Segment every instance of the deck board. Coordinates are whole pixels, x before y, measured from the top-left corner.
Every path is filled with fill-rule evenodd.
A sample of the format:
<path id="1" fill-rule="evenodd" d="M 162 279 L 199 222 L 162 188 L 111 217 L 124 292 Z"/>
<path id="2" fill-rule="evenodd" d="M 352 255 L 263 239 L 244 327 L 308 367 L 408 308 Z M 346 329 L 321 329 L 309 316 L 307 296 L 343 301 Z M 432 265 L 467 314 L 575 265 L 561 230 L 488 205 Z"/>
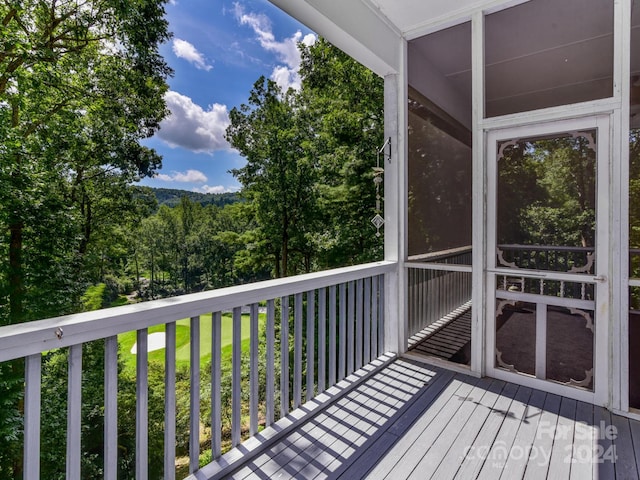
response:
<path id="1" fill-rule="evenodd" d="M 513 454 L 506 459 L 505 465 L 500 478 L 508 479 L 515 478 L 522 478 L 526 469 L 528 460 L 531 452 L 531 445 L 533 444 L 546 398 L 546 393 L 538 390 L 533 390 L 527 404 L 524 409 L 513 444 L 512 449 Z"/>
<path id="2" fill-rule="evenodd" d="M 557 427 L 555 431 L 554 440 L 547 478 L 554 480 L 570 478 L 572 444 L 575 430 L 575 415 L 577 403 L 575 400 L 562 398 L 558 416 Z"/>
<path id="3" fill-rule="evenodd" d="M 455 439 L 446 455 L 444 455 L 439 466 L 434 472 L 431 478 L 446 480 L 455 478 L 458 470 L 466 455 L 471 451 L 469 447 L 473 445 L 475 440 L 494 408 L 506 383 L 499 380 L 494 380 L 478 401 L 472 416 L 457 435 L 452 435 Z"/>
<path id="4" fill-rule="evenodd" d="M 545 402 L 542 410 L 534 439 L 532 443 L 523 478 L 529 480 L 535 480 L 541 478 L 546 478 L 549 467 L 549 462 L 554 440 L 553 432 L 557 425 L 561 402 L 562 398 L 556 395 L 551 394 L 547 394 L 545 398 Z"/>
<path id="5" fill-rule="evenodd" d="M 445 430 L 456 431 L 462 430 L 466 424 L 472 420 L 472 415 L 476 408 L 476 400 L 482 397 L 489 387 L 492 381 L 489 377 L 481 380 L 477 383 L 466 398 L 459 398 L 459 408 L 447 424 L 437 434 L 430 447 L 423 452 L 417 452 L 417 456 L 423 455 L 409 478 L 425 478 L 424 472 L 434 472 L 440 465 L 442 460 L 456 439 L 456 436 L 442 434 Z"/>
<path id="6" fill-rule="evenodd" d="M 597 449 L 598 453 L 606 454 L 608 452 L 616 452 L 613 448 L 613 441 L 610 436 L 603 432 L 601 426 L 605 426 L 612 425 L 611 415 L 609 411 L 601 407 L 594 407 L 594 425 L 598 426 Z M 596 478 L 596 474 L 599 480 L 610 480 L 616 478 L 616 471 L 614 463 L 607 461 L 595 463 L 595 469 L 594 478 Z"/>
<path id="7" fill-rule="evenodd" d="M 615 447 L 615 452 L 617 459 L 615 464 L 616 478 L 623 478 L 631 480 L 638 480 L 638 469 L 636 463 L 632 440 L 630 427 L 629 425 L 630 421 L 626 418 L 615 415 L 612 415 L 612 423 L 616 430 L 614 434 L 613 442 Z"/>
<path id="8" fill-rule="evenodd" d="M 226 477 L 236 480 L 275 479 L 357 480 L 362 479 L 516 479 L 521 478 L 590 479 L 637 479 L 640 453 L 640 423 L 611 413 L 602 408 L 498 380 L 487 378 L 480 379 L 407 359 L 398 359 L 365 380 L 293 431 Z M 598 456 L 609 449 L 617 453 L 617 460 L 597 462 Z M 614 435 L 606 435 L 606 428 L 614 431 Z"/>
<path id="9" fill-rule="evenodd" d="M 596 432 L 593 426 L 593 405 L 582 402 L 578 402 L 576 409 L 575 426 L 575 431 L 571 459 L 571 468 L 570 479 L 575 480 L 579 480 L 583 478 L 589 478 L 593 476 L 594 467 L 593 463 L 589 460 L 589 454 L 593 455 L 595 436 Z"/>

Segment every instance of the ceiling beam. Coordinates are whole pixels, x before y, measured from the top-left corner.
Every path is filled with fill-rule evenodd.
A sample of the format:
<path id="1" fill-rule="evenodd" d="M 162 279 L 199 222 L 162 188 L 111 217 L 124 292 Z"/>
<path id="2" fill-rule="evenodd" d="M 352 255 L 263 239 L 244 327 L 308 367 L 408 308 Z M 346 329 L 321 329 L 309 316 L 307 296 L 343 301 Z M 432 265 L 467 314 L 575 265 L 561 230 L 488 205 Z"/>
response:
<path id="1" fill-rule="evenodd" d="M 269 0 L 274 4 L 290 15 L 364 65 L 381 76 L 399 72 L 402 40 L 401 35 L 386 21 L 371 8 L 359 0 Z"/>

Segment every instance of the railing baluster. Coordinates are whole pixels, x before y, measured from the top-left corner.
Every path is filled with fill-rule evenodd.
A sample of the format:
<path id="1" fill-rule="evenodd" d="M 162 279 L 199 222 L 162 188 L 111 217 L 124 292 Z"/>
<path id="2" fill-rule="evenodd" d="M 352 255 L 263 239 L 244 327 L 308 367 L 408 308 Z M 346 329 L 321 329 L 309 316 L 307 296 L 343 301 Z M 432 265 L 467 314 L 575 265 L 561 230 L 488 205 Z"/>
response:
<path id="1" fill-rule="evenodd" d="M 307 364 L 306 387 L 306 400 L 309 401 L 315 396 L 315 373 L 314 369 L 315 355 L 315 290 L 311 290 L 306 293 L 307 305 L 306 327 L 307 353 Z"/>
<path id="2" fill-rule="evenodd" d="M 165 423 L 164 442 L 164 480 L 175 480 L 176 432 L 176 326 L 176 322 L 170 322 L 165 325 L 165 410 L 164 419 Z"/>
<path id="3" fill-rule="evenodd" d="M 199 449 L 200 391 L 200 316 L 195 316 L 190 318 L 190 421 L 189 444 L 189 473 L 193 473 L 198 469 L 200 448 Z"/>
<path id="4" fill-rule="evenodd" d="M 211 408 L 212 442 L 212 456 L 215 460 L 221 456 L 221 426 L 222 422 L 221 409 L 221 331 L 222 315 L 220 311 L 212 313 L 212 341 L 211 386 Z"/>
<path id="5" fill-rule="evenodd" d="M 356 305 L 355 328 L 355 370 L 362 368 L 363 356 L 363 280 L 359 278 L 356 282 Z"/>
<path id="6" fill-rule="evenodd" d="M 414 331 L 417 318 L 416 308 L 415 307 L 416 303 L 416 299 L 415 278 L 417 270 L 411 269 L 411 267 L 408 271 L 407 280 L 407 284 L 408 300 L 407 304 L 408 322 L 409 334 Z"/>
<path id="7" fill-rule="evenodd" d="M 148 476 L 148 358 L 148 332 L 146 328 L 137 331 L 136 356 L 136 460 L 136 480 L 146 480 Z"/>
<path id="8" fill-rule="evenodd" d="M 274 422 L 275 396 L 275 320 L 275 304 L 273 299 L 269 299 L 267 303 L 266 343 L 266 416 L 265 421 L 267 427 Z"/>
<path id="9" fill-rule="evenodd" d="M 331 387 L 336 383 L 336 364 L 337 366 L 336 357 L 337 343 L 336 330 L 336 285 L 329 286 L 329 364 L 328 386 Z"/>
<path id="10" fill-rule="evenodd" d="M 431 322 L 430 311 L 433 307 L 433 302 L 429 302 L 427 297 L 430 275 L 431 277 L 432 272 L 419 270 L 414 276 L 414 290 L 416 294 L 414 304 L 414 310 L 417 318 L 417 322 L 412 329 L 410 333 L 414 334 L 420 330 L 423 325 L 427 325 Z"/>
<path id="11" fill-rule="evenodd" d="M 105 339 L 104 378 L 104 476 L 105 480 L 117 480 L 118 435 L 118 404 L 117 400 L 118 386 L 118 343 L 117 336 L 112 336 Z"/>
<path id="12" fill-rule="evenodd" d="M 371 288 L 372 303 L 371 306 L 372 309 L 371 314 L 371 349 L 372 357 L 375 358 L 379 357 L 378 344 L 378 277 L 372 277 Z"/>
<path id="13" fill-rule="evenodd" d="M 232 354 L 232 447 L 236 447 L 240 443 L 241 437 L 241 345 L 241 307 L 235 307 L 233 310 L 233 331 Z"/>
<path id="14" fill-rule="evenodd" d="M 414 295 L 412 306 L 412 313 L 415 318 L 411 332 L 415 333 L 423 323 L 426 323 L 428 318 L 427 306 L 423 301 L 423 290 L 426 284 L 426 272 L 415 270 L 413 277 L 413 283 L 412 287 Z"/>
<path id="15" fill-rule="evenodd" d="M 36 479 L 40 478 L 40 430 L 41 408 L 41 353 L 31 355 L 25 358 L 25 385 L 24 408 L 24 459 L 24 467 L 23 476 L 24 480 Z"/>
<path id="16" fill-rule="evenodd" d="M 326 377 L 326 288 L 322 288 L 318 290 L 318 393 L 325 391 Z"/>
<path id="17" fill-rule="evenodd" d="M 348 298 L 347 331 L 347 375 L 348 375 L 354 372 L 354 337 L 355 303 L 355 282 L 350 281 L 348 285 Z"/>
<path id="18" fill-rule="evenodd" d="M 364 322 L 364 340 L 363 338 L 364 346 L 364 362 L 368 363 L 372 360 L 371 355 L 371 306 L 371 278 L 366 278 L 364 281 L 364 312 L 363 316 Z"/>
<path id="19" fill-rule="evenodd" d="M 384 353 L 384 347 L 385 337 L 384 333 L 385 317 L 385 297 L 384 293 L 385 289 L 385 285 L 384 274 L 378 276 L 379 285 L 378 290 L 379 294 L 378 299 L 379 304 L 378 307 L 378 355 Z M 400 318 L 398 321 L 402 321 Z"/>
<path id="20" fill-rule="evenodd" d="M 74 479 L 81 478 L 81 422 L 82 400 L 82 344 L 69 346 L 68 361 L 68 392 L 67 415 L 67 444 L 66 448 L 67 454 L 66 474 L 68 479 Z"/>
<path id="21" fill-rule="evenodd" d="M 303 296 L 301 292 L 295 295 L 294 308 L 294 367 L 293 390 L 293 409 L 297 408 L 301 405 L 302 393 L 302 334 L 303 320 L 302 316 L 303 312 Z"/>
<path id="22" fill-rule="evenodd" d="M 281 408 L 281 417 L 285 417 L 289 412 L 289 326 L 289 296 L 281 297 L 281 338 L 280 342 L 281 352 L 280 400 Z"/>
<path id="23" fill-rule="evenodd" d="M 258 414 L 259 382 L 259 353 L 258 346 L 259 342 L 258 327 L 258 303 L 253 303 L 250 308 L 250 403 L 250 435 L 252 436 L 256 434 L 258 430 Z"/>
<path id="24" fill-rule="evenodd" d="M 435 272 L 431 271 L 426 271 L 424 274 L 424 282 L 422 282 L 421 288 L 424 292 L 424 297 L 422 301 L 424 306 L 425 316 L 425 321 L 422 323 L 426 326 L 430 325 L 433 321 L 436 303 L 434 294 L 435 290 L 435 281 L 434 276 Z"/>
<path id="25" fill-rule="evenodd" d="M 341 283 L 339 287 L 339 361 L 338 382 L 345 378 L 346 374 L 346 344 L 347 340 L 346 329 L 347 331 L 346 324 L 347 320 L 346 315 L 347 308 L 346 303 L 346 283 Z"/>

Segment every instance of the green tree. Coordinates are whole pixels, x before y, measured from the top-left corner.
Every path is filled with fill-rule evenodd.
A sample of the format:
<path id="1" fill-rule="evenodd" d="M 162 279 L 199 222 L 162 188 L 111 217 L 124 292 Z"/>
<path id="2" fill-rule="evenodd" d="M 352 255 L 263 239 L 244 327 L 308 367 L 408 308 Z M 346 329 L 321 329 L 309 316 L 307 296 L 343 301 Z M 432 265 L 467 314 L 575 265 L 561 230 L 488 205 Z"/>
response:
<path id="1" fill-rule="evenodd" d="M 152 173 L 161 161 L 157 154 L 139 144 L 139 140 L 152 135 L 165 114 L 166 78 L 170 71 L 158 52 L 158 45 L 169 38 L 162 0 L 140 0 L 124 2 L 117 0 L 89 0 L 85 2 L 60 2 L 53 0 L 25 0 L 21 2 L 5 2 L 0 5 L 2 36 L 0 48 L 0 220 L 2 261 L 0 265 L 0 324 L 15 323 L 77 311 L 85 282 L 84 265 L 97 224 L 95 214 L 104 195 L 97 192 L 100 188 L 111 188 L 113 175 L 119 175 L 129 180 Z M 0 397 L 6 402 L 0 426 L 0 477 L 13 478 L 21 476 L 21 454 L 19 445 L 22 362 L 13 362 L 1 366 Z"/>
<path id="2" fill-rule="evenodd" d="M 231 123 L 226 132 L 226 138 L 247 160 L 246 166 L 232 171 L 243 185 L 242 193 L 253 205 L 257 226 L 254 243 L 271 259 L 274 276 L 279 277 L 310 270 L 310 263 L 292 262 L 294 255 L 310 256 L 313 249 L 309 240 L 316 222 L 316 163 L 305 148 L 311 137 L 311 130 L 304 111 L 304 106 L 298 103 L 299 96 L 292 90 L 283 93 L 274 81 L 261 77 L 254 85 L 247 103 L 230 111 Z"/>
<path id="3" fill-rule="evenodd" d="M 313 235 L 318 267 L 325 268 L 355 264 L 381 259 L 383 252 L 383 241 L 377 236 L 370 221 L 375 214 L 376 199 L 373 180 L 376 152 L 383 144 L 384 121 L 383 80 L 321 37 L 311 46 L 300 45 L 302 60 L 300 71 L 302 82 L 301 92 L 304 117 L 304 121 L 310 124 L 313 135 L 305 146 L 307 157 L 316 159 L 318 166 L 317 186 L 322 232 L 316 230 Z"/>
<path id="4" fill-rule="evenodd" d="M 168 38 L 162 4 L 156 1 L 122 2 L 103 0 L 81 3 L 30 0 L 19 4 L 11 3 L 0 6 L 4 37 L 3 49 L 0 53 L 0 106 L 2 151 L 0 175 L 4 184 L 2 202 L 5 207 L 2 222 L 9 233 L 7 278 L 8 314 L 5 321 L 15 323 L 47 314 L 49 309 L 39 310 L 36 297 L 28 295 L 34 286 L 28 282 L 32 259 L 25 252 L 34 238 L 34 223 L 48 224 L 46 216 L 67 215 L 64 222 L 52 219 L 51 224 L 78 226 L 79 216 L 89 214 L 81 189 L 85 179 L 112 170 L 134 177 L 152 172 L 159 165 L 159 156 L 139 145 L 138 140 L 152 134 L 165 114 L 163 95 L 166 90 L 165 78 L 170 71 L 157 52 L 158 44 Z M 80 256 L 86 246 L 86 235 L 77 232 L 65 232 Z M 65 196 L 65 187 L 74 189 L 69 196 Z M 35 271 L 46 271 L 38 265 Z"/>

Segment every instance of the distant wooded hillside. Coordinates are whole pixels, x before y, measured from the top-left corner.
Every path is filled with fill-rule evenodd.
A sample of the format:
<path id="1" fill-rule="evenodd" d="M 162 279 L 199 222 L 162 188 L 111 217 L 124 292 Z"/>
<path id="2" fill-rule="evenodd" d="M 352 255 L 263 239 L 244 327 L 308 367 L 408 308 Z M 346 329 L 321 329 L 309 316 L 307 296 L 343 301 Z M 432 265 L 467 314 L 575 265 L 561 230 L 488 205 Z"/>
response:
<path id="1" fill-rule="evenodd" d="M 192 202 L 201 204 L 203 206 L 212 204 L 220 207 L 240 201 L 239 195 L 235 193 L 209 194 L 176 189 L 158 188 L 150 188 L 157 199 L 159 205 L 165 205 L 173 207 L 179 204 L 181 198 L 186 197 Z"/>

